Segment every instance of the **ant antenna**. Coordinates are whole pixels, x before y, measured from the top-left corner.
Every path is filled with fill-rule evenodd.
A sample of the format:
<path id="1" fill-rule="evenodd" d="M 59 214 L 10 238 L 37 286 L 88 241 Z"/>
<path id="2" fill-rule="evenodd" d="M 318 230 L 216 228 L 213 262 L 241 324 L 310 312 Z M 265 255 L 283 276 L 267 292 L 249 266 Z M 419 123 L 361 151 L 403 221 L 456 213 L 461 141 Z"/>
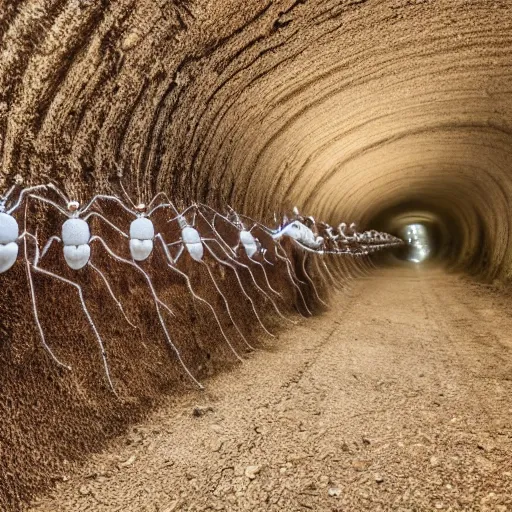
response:
<path id="1" fill-rule="evenodd" d="M 5 205 L 10 196 L 16 187 L 16 184 L 9 189 L 5 195 L 1 196 L 0 197 L 0 212 L 3 212 L 5 209 Z"/>
<path id="2" fill-rule="evenodd" d="M 122 178 L 124 177 L 124 174 L 122 170 L 119 165 L 115 164 L 117 171 L 117 176 L 119 179 L 119 184 L 123 193 L 125 197 L 131 205 L 132 207 L 138 211 L 138 205 L 135 205 L 135 204 L 127 192 L 122 182 Z"/>
<path id="3" fill-rule="evenodd" d="M 50 181 L 47 186 L 59 195 L 64 201 L 67 204 L 71 202 L 70 198 L 66 196 L 66 194 L 52 181 Z"/>

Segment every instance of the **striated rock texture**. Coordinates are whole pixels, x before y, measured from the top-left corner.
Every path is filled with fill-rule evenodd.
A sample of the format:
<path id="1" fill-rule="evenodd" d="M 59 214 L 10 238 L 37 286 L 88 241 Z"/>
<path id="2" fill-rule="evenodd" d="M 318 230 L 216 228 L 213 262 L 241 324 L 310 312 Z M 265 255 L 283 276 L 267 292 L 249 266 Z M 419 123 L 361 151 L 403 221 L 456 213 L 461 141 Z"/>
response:
<path id="1" fill-rule="evenodd" d="M 26 185 L 53 179 L 71 196 L 83 201 L 97 191 L 119 193 L 116 174 L 121 168 L 125 186 L 138 201 L 146 201 L 159 191 L 166 191 L 181 207 L 196 199 L 217 206 L 229 203 L 236 209 L 270 222 L 273 213 L 298 204 L 306 211 L 333 222 L 345 217 L 393 228 L 401 218 L 425 218 L 436 224 L 448 263 L 489 278 L 507 278 L 512 271 L 510 243 L 512 180 L 512 4 L 507 0 L 294 0 L 282 1 L 260 0 L 1 0 L 0 7 L 0 184 L 3 191 L 20 175 Z M 168 392 L 184 377 L 162 359 L 169 356 L 163 345 L 143 346 L 160 335 L 137 276 L 127 277 L 124 288 L 131 298 L 127 309 L 145 324 L 134 340 L 127 340 L 124 319 L 113 315 L 96 281 L 88 284 L 98 304 L 93 309 L 100 326 L 108 326 L 109 345 L 125 402 L 114 402 L 104 386 L 99 355 L 73 291 L 40 277 L 36 283 L 46 330 L 56 349 L 75 369 L 79 377 L 65 377 L 43 356 L 33 323 L 23 265 L 19 262 L 9 273 L 1 276 L 0 325 L 0 509 L 15 508 L 62 473 L 62 469 L 102 443 L 149 407 L 157 395 Z M 184 304 L 173 334 L 184 347 L 192 336 L 198 345 L 206 336 L 198 322 L 191 331 L 196 312 L 190 302 Z M 161 286 L 170 303 L 179 303 L 185 286 L 175 276 Z M 217 350 L 209 371 L 229 363 L 219 338 L 206 347 Z M 188 349 L 188 361 L 199 366 L 207 363 L 194 360 L 195 347 Z M 112 274 L 125 272 L 109 261 Z M 236 313 L 243 319 L 245 305 Z"/>

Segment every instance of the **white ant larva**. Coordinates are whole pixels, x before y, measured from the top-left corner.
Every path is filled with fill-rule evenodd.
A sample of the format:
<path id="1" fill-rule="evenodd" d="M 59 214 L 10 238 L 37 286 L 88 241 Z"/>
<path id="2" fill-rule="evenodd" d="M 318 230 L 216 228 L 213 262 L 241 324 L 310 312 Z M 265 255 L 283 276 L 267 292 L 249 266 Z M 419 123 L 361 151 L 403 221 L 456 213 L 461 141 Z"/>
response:
<path id="1" fill-rule="evenodd" d="M 210 269 L 203 260 L 204 252 L 204 247 L 215 261 L 233 271 L 239 286 L 244 296 L 250 303 L 254 314 L 258 322 L 262 328 L 269 336 L 274 337 L 273 333 L 270 333 L 261 320 L 255 306 L 254 301 L 245 289 L 238 273 L 234 259 L 230 256 L 219 240 L 215 238 L 207 238 L 201 236 L 195 226 L 196 213 L 200 213 L 196 205 L 193 205 L 181 214 L 175 209 L 177 216 L 167 222 L 177 221 L 181 232 L 181 240 L 168 244 L 168 248 L 176 245 L 180 246 L 177 254 L 174 258 L 175 263 L 179 259 L 185 249 L 194 260 L 205 264 L 208 269 L 211 278 L 213 279 Z M 210 247 L 209 243 L 214 244 L 229 261 L 227 261 L 217 255 L 217 253 Z M 193 219 L 190 225 L 186 219 L 185 216 L 187 210 L 194 210 Z"/>
<path id="2" fill-rule="evenodd" d="M 135 205 L 120 182 L 121 189 L 132 206 L 133 210 L 126 206 L 118 197 L 110 195 L 98 195 L 86 206 L 85 210 L 90 209 L 94 201 L 103 200 L 114 202 L 135 218 L 130 224 L 128 234 L 100 214 L 94 211 L 89 213 L 85 218 L 96 217 L 104 222 L 123 237 L 129 239 L 130 253 L 133 261 L 123 259 L 117 255 L 118 261 L 127 262 L 143 274 L 152 294 L 159 319 L 167 341 L 177 354 L 177 349 L 171 341 L 164 321 L 160 311 L 160 307 L 168 308 L 158 297 L 148 273 L 140 267 L 139 263 L 149 258 L 154 248 L 154 241 L 158 242 L 163 251 L 169 269 L 178 274 L 185 280 L 187 288 L 193 299 L 206 305 L 212 313 L 222 335 L 230 349 L 238 360 L 243 361 L 236 351 L 225 333 L 219 318 L 212 305 L 195 292 L 188 276 L 176 267 L 169 252 L 165 241 L 160 233 L 155 234 L 154 224 L 149 217 L 157 210 L 168 205 L 158 205 L 152 208 L 153 204 L 161 194 L 157 194 L 148 205 L 141 203 Z M 252 349 L 248 342 L 244 339 L 248 347 Z M 195 378 L 195 382 L 199 384 Z"/>

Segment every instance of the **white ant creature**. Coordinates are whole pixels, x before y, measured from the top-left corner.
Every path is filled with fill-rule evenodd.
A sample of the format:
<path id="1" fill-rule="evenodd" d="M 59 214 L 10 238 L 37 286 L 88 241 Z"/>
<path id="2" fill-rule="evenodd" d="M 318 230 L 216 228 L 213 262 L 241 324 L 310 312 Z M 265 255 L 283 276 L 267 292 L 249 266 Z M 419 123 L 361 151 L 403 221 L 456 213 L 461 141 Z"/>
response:
<path id="1" fill-rule="evenodd" d="M 243 295 L 250 303 L 254 314 L 261 327 L 269 336 L 274 337 L 273 333 L 270 333 L 261 320 L 255 306 L 253 299 L 246 291 L 243 285 L 235 265 L 242 265 L 231 257 L 222 245 L 220 241 L 215 238 L 207 238 L 201 236 L 195 226 L 196 213 L 202 215 L 197 206 L 193 205 L 180 214 L 172 202 L 168 202 L 176 213 L 176 217 L 172 218 L 168 222 L 177 221 L 181 235 L 181 240 L 167 244 L 167 247 L 179 245 L 178 253 L 173 257 L 175 264 L 186 250 L 192 259 L 205 265 L 209 274 L 217 289 L 221 293 L 209 267 L 203 259 L 205 247 L 211 257 L 221 265 L 230 268 L 234 273 Z M 213 243 L 229 261 L 227 261 L 218 256 L 214 250 L 210 247 L 209 243 Z M 189 224 L 185 216 L 189 210 L 194 210 L 192 224 Z M 257 284 L 252 273 L 248 267 L 243 265 L 249 271 L 255 285 L 261 292 L 265 293 Z M 224 302 L 229 313 L 229 305 L 226 299 Z M 211 227 L 206 219 L 207 224 Z"/>
<path id="2" fill-rule="evenodd" d="M 67 211 L 50 199 L 33 194 L 29 194 L 29 198 L 42 202 L 51 206 L 69 219 L 62 226 L 62 239 L 57 236 L 51 236 L 40 254 L 37 250 L 35 259 L 32 265 L 32 269 L 50 276 L 75 287 L 78 291 L 81 305 L 99 345 L 106 375 L 111 390 L 116 394 L 111 378 L 105 350 L 103 342 L 87 308 L 81 286 L 73 281 L 67 279 L 39 267 L 38 263 L 48 251 L 53 242 L 62 242 L 64 255 L 67 263 L 73 270 L 81 269 L 87 265 L 99 274 L 120 310 L 124 313 L 122 306 L 115 296 L 104 274 L 90 262 L 90 244 L 96 241 L 100 242 L 109 255 L 115 260 L 129 265 L 143 275 L 151 291 L 159 320 L 163 330 L 167 343 L 175 354 L 182 367 L 192 380 L 202 389 L 202 386 L 186 367 L 178 350 L 171 340 L 161 313 L 160 308 L 164 308 L 172 316 L 172 311 L 159 299 L 149 277 L 138 265 L 115 254 L 100 236 L 90 236 L 90 230 L 87 220 L 93 214 L 109 224 L 108 220 L 96 212 L 92 212 L 83 219 L 78 218 L 86 212 L 101 196 L 95 196 L 82 210 L 76 201 L 70 201 L 61 190 L 51 183 L 46 187 L 56 192 L 65 202 L 67 206 Z M 33 239 L 37 241 L 36 237 L 32 236 Z"/>
<path id="3" fill-rule="evenodd" d="M 235 265 L 239 266 L 248 272 L 255 287 L 266 299 L 270 301 L 274 309 L 280 317 L 293 324 L 296 323 L 282 314 L 274 300 L 263 290 L 257 282 L 251 268 L 249 266 L 238 260 L 236 251 L 242 243 L 247 258 L 250 262 L 258 266 L 262 271 L 267 286 L 273 293 L 281 297 L 280 293 L 273 289 L 269 282 L 267 274 L 263 264 L 255 259 L 259 254 L 263 257 L 265 251 L 257 239 L 252 234 L 250 230 L 246 230 L 238 214 L 230 207 L 228 216 L 224 216 L 212 208 L 203 204 L 199 204 L 195 208 L 210 230 L 214 233 L 218 240 L 219 246 L 223 246 L 223 254 Z M 216 219 L 221 219 L 228 225 L 236 229 L 238 233 L 238 243 L 234 247 L 230 247 L 218 230 L 216 224 Z M 205 216 L 208 214 L 213 215 L 210 219 Z"/>
<path id="4" fill-rule="evenodd" d="M 288 221 L 286 216 L 281 227 L 272 234 L 274 240 L 279 241 L 282 237 L 286 236 L 292 239 L 297 246 L 306 252 L 319 253 L 324 244 L 324 240 L 321 236 L 316 236 L 312 230 L 298 219 L 304 219 L 300 215 L 297 207 L 294 207 L 293 212 L 297 220 Z M 302 269 L 304 274 L 312 287 L 317 298 L 324 306 L 328 305 L 322 300 L 312 279 L 309 275 L 305 267 L 306 253 L 302 259 Z M 308 218 L 309 221 L 314 224 L 314 218 Z"/>
<path id="5" fill-rule="evenodd" d="M 36 302 L 34 286 L 31 271 L 31 267 L 27 255 L 27 237 L 32 236 L 26 232 L 26 222 L 27 214 L 26 209 L 27 205 L 25 203 L 25 229 L 19 237 L 19 228 L 17 220 L 13 217 L 13 213 L 17 210 L 22 203 L 23 199 L 27 194 L 46 189 L 46 185 L 39 185 L 26 188 L 21 191 L 16 202 L 11 207 L 7 209 L 6 205 L 17 184 L 10 188 L 8 192 L 1 198 L 0 203 L 0 273 L 6 272 L 13 266 L 17 259 L 19 247 L 17 243 L 23 239 L 27 279 L 29 283 L 29 288 L 35 321 L 40 335 L 42 345 L 55 363 L 60 367 L 70 370 L 70 366 L 61 362 L 53 352 L 47 343 L 39 319 Z"/>
<path id="6" fill-rule="evenodd" d="M 133 210 L 126 206 L 118 197 L 110 195 L 97 195 L 95 201 L 104 200 L 113 202 L 120 206 L 123 210 L 135 218 L 130 224 L 129 235 L 103 216 L 93 210 L 87 217 L 98 217 L 116 232 L 125 238 L 129 239 L 129 248 L 133 261 L 129 263 L 144 273 L 146 279 L 151 288 L 154 297 L 156 297 L 149 275 L 139 266 L 139 262 L 147 260 L 154 250 L 154 241 L 158 242 L 161 247 L 169 269 L 181 276 L 185 280 L 188 291 L 194 299 L 206 305 L 212 313 L 222 335 L 230 349 L 238 360 L 243 361 L 233 346 L 225 333 L 219 318 L 212 305 L 195 292 L 188 276 L 177 268 L 161 233 L 155 233 L 155 228 L 153 222 L 150 218 L 154 212 L 162 208 L 169 208 L 170 204 L 164 203 L 153 206 L 156 200 L 161 196 L 168 200 L 167 196 L 163 193 L 156 194 L 147 206 L 145 203 L 134 204 L 120 180 L 119 183 L 123 193 L 132 206 Z M 254 350 L 243 335 L 228 310 L 229 317 L 242 339 L 249 349 Z M 214 282 L 217 291 L 226 302 L 225 297 Z M 162 326 L 167 334 L 163 319 L 161 319 Z M 118 177 L 122 178 L 122 173 L 118 173 Z M 169 338 L 166 333 L 169 342 Z"/>
<path id="7" fill-rule="evenodd" d="M 307 285 L 296 276 L 295 270 L 284 248 L 279 244 L 280 240 L 273 237 L 277 230 L 272 230 L 249 216 L 240 214 L 239 217 L 252 223 L 251 228 L 247 230 L 251 233 L 254 228 L 258 228 L 262 236 L 267 238 L 273 249 L 273 253 L 276 259 L 283 262 L 285 264 L 290 282 L 296 291 L 300 296 L 304 307 L 308 315 L 312 317 L 312 313 L 309 308 L 301 289 L 300 284 Z M 265 249 L 265 254 L 269 252 L 269 249 Z M 303 316 L 301 310 L 297 309 L 299 313 Z M 265 258 L 267 262 L 269 261 Z"/>
<path id="8" fill-rule="evenodd" d="M 0 198 L 0 273 L 6 272 L 13 266 L 17 259 L 19 247 L 18 242 L 21 238 L 19 235 L 19 228 L 17 220 L 13 217 L 13 213 L 18 209 L 22 202 L 25 195 L 39 190 L 43 190 L 47 187 L 44 185 L 33 186 L 22 190 L 16 202 L 11 207 L 7 208 L 7 202 L 18 184 L 14 184 L 5 195 Z"/>

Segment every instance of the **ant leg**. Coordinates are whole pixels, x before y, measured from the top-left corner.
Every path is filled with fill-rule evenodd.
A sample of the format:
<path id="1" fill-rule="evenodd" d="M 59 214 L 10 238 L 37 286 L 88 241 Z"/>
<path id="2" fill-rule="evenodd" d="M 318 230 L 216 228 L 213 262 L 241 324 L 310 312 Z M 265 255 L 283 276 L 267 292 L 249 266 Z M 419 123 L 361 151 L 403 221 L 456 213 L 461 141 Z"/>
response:
<path id="1" fill-rule="evenodd" d="M 51 236 L 53 237 L 50 237 L 45 245 L 42 250 L 41 254 L 41 258 L 43 258 L 50 248 L 54 241 L 55 242 L 61 242 L 61 241 L 60 237 L 56 236 Z"/>
<path id="2" fill-rule="evenodd" d="M 91 217 L 95 217 L 101 220 L 107 225 L 114 230 L 119 234 L 127 239 L 131 238 L 128 235 L 102 215 L 96 212 L 92 212 L 85 216 L 83 220 L 87 221 Z M 160 305 L 165 309 L 166 309 L 171 316 L 176 316 L 169 307 L 159 299 L 157 298 Z M 125 314 L 125 317 L 130 325 L 134 326 L 134 328 L 138 328 L 127 319 Z M 136 265 L 139 269 L 138 265 Z"/>
<path id="3" fill-rule="evenodd" d="M 52 206 L 63 215 L 68 218 L 70 217 L 69 213 L 68 212 L 53 201 L 35 194 L 30 194 L 29 193 L 28 198 L 37 200 L 41 202 Z"/>
<path id="4" fill-rule="evenodd" d="M 221 332 L 221 333 L 229 347 L 236 357 L 241 361 L 243 361 L 234 348 L 227 337 L 223 329 L 220 321 L 212 305 L 207 301 L 195 293 L 192 287 L 189 277 L 185 273 L 181 271 L 172 264 L 172 258 L 165 243 L 161 234 L 157 234 L 155 237 L 160 243 L 167 261 L 168 267 L 185 279 L 188 290 L 194 299 L 206 304 L 211 311 Z M 250 349 L 255 350 L 248 343 L 244 340 Z"/>
<path id="5" fill-rule="evenodd" d="M 9 209 L 5 212 L 10 215 L 19 207 L 23 200 L 24 195 L 28 193 L 29 194 L 33 192 L 37 191 L 41 189 L 45 190 L 47 188 L 46 185 L 36 185 L 38 186 L 33 186 L 22 190 L 15 204 Z M 4 197 L 4 201 L 6 201 L 12 192 L 15 187 L 14 185 L 8 192 L 6 196 Z"/>
<path id="6" fill-rule="evenodd" d="M 30 263 L 28 259 L 27 244 L 27 233 L 23 233 L 20 238 L 23 238 L 24 242 L 24 251 L 26 271 L 27 277 L 29 284 L 30 293 L 34 317 L 40 336 L 43 347 L 49 354 L 58 366 L 62 367 L 70 371 L 72 367 L 63 363 L 55 356 L 55 355 L 47 343 L 45 337 L 39 318 L 34 285 L 31 270 Z M 33 241 L 37 244 L 37 240 Z"/>
<path id="7" fill-rule="evenodd" d="M 251 258 L 248 259 L 260 267 L 263 273 L 265 281 L 267 285 L 270 290 L 281 298 L 283 298 L 281 294 L 275 290 L 271 286 L 265 269 L 263 265 L 259 262 Z M 263 292 L 264 294 L 272 304 L 278 315 L 285 320 L 295 325 L 298 323 L 290 319 L 283 314 L 279 309 L 277 305 L 273 299 L 267 293 Z M 252 270 L 251 275 L 252 277 Z"/>
<path id="8" fill-rule="evenodd" d="M 89 218 L 94 217 L 98 218 L 115 231 L 122 236 L 127 239 L 130 239 L 129 235 L 128 235 L 102 215 L 96 212 L 91 212 L 84 217 L 83 216 L 83 220 L 87 222 Z"/>
<path id="9" fill-rule="evenodd" d="M 305 266 L 306 259 L 308 254 L 304 254 L 302 258 L 302 269 L 304 273 L 304 274 L 312 287 L 316 296 L 320 303 L 328 307 L 328 306 L 320 297 L 313 281 L 307 272 Z"/>
<path id="10" fill-rule="evenodd" d="M 159 192 L 152 198 L 148 205 L 149 212 L 147 216 L 149 217 L 155 211 L 160 208 L 170 208 L 177 214 L 178 218 L 180 215 L 176 207 L 165 192 Z M 156 206 L 157 207 L 151 208 L 153 204 L 160 196 L 168 203 L 161 203 Z M 191 209 L 196 208 L 195 203 L 184 210 L 183 215 Z M 176 217 L 173 219 L 171 220 L 176 220 Z"/>
<path id="11" fill-rule="evenodd" d="M 262 263 L 252 258 L 248 257 L 251 262 L 257 265 L 261 269 L 265 279 L 267 287 L 271 290 L 270 291 L 277 295 L 277 296 L 282 297 L 282 294 L 273 288 L 270 283 L 265 268 L 262 264 Z"/>
<path id="12" fill-rule="evenodd" d="M 262 253 L 262 256 L 265 262 L 272 266 L 274 266 L 274 263 L 267 259 L 265 255 L 265 254 L 267 251 L 266 249 L 264 253 Z"/>
<path id="13" fill-rule="evenodd" d="M 257 290 L 261 292 L 265 298 L 269 300 L 279 316 L 288 321 L 294 324 L 294 322 L 286 317 L 282 314 L 273 300 L 258 284 L 250 267 L 230 257 L 228 253 L 224 251 L 222 246 L 217 240 L 213 239 L 201 239 L 204 241 L 210 241 L 216 243 L 230 261 L 237 264 L 248 271 L 251 277 L 252 281 L 255 286 Z"/>
<path id="14" fill-rule="evenodd" d="M 161 196 L 162 196 L 165 201 L 169 204 L 171 203 L 171 201 L 168 196 L 165 192 L 159 192 L 152 198 L 148 205 L 148 209 L 150 209 L 154 202 Z"/>
<path id="15" fill-rule="evenodd" d="M 276 257 L 282 261 L 285 261 L 292 271 L 294 276 L 294 279 L 299 283 L 303 285 L 309 284 L 299 279 L 296 274 L 293 268 L 293 266 L 285 251 L 279 243 L 276 243 L 276 249 L 275 253 Z M 285 256 L 281 256 L 279 253 L 279 249 L 280 250 L 284 252 Z"/>
<path id="16" fill-rule="evenodd" d="M 318 259 L 322 257 L 321 255 L 317 255 L 314 259 L 314 264 L 318 275 L 321 280 L 327 289 L 333 284 L 328 280 L 324 274 L 325 270 L 321 268 Z"/>
<path id="17" fill-rule="evenodd" d="M 276 256 L 280 259 L 285 262 L 288 275 L 293 286 L 299 294 L 302 300 L 304 307 L 309 315 L 312 316 L 312 313 L 308 307 L 307 303 L 300 287 L 297 283 L 296 280 L 300 283 L 303 283 L 292 273 L 293 268 L 289 259 L 278 255 L 278 247 L 276 244 Z M 300 310 L 298 309 L 300 315 L 306 318 L 306 316 L 302 314 Z"/>
<path id="18" fill-rule="evenodd" d="M 323 252 L 322 254 L 318 255 L 315 259 L 315 264 L 318 272 L 327 288 L 332 287 L 337 291 L 339 291 L 339 287 L 326 263 L 325 264 L 324 257 L 325 255 L 330 253 Z"/>
<path id="19" fill-rule="evenodd" d="M 10 196 L 15 189 L 16 188 L 16 184 L 15 184 L 11 186 L 11 187 L 4 195 L 0 196 L 0 204 L 5 205 L 5 204 L 8 200 Z"/>
<path id="20" fill-rule="evenodd" d="M 182 244 L 173 260 L 174 263 L 177 263 L 179 259 L 182 255 L 184 251 L 184 246 L 181 240 L 180 241 L 169 244 L 167 244 L 167 247 L 175 245 L 178 243 L 180 243 Z"/>
<path id="21" fill-rule="evenodd" d="M 202 261 L 198 261 L 206 268 L 210 278 L 213 283 L 215 288 L 221 297 L 223 301 L 227 311 L 228 315 L 236 330 L 244 342 L 250 349 L 255 350 L 248 342 L 235 321 L 233 317 L 230 309 L 229 304 L 225 296 L 221 290 L 210 268 L 207 263 L 201 260 Z"/>
<path id="22" fill-rule="evenodd" d="M 149 217 L 156 211 L 161 208 L 171 208 L 176 214 L 176 216 L 167 221 L 169 223 L 174 221 L 187 214 L 189 210 L 195 208 L 195 204 L 188 207 L 181 213 L 180 213 L 172 202 L 168 202 L 170 203 L 162 203 L 158 205 L 153 208 L 147 213 L 147 217 Z"/>
<path id="23" fill-rule="evenodd" d="M 219 241 L 215 239 L 203 238 L 202 241 L 210 241 L 216 243 L 217 245 L 224 254 L 232 263 L 232 264 L 237 265 L 243 268 L 248 271 L 255 286 L 267 299 L 272 300 L 269 296 L 259 285 L 255 279 L 253 272 L 249 266 L 241 262 L 230 256 Z"/>
<path id="24" fill-rule="evenodd" d="M 167 343 L 175 354 L 180 364 L 190 378 L 200 389 L 205 389 L 202 385 L 192 374 L 185 364 L 177 348 L 171 340 L 170 336 L 160 310 L 160 306 L 163 307 L 172 314 L 171 310 L 159 299 L 149 276 L 143 269 L 132 261 L 123 258 L 114 252 L 101 237 L 94 235 L 96 236 L 91 237 L 90 242 L 96 241 L 100 242 L 109 255 L 116 261 L 124 263 L 129 265 L 143 275 L 147 283 L 152 295 L 155 304 L 155 308 L 162 328 L 164 332 Z"/>
<path id="25" fill-rule="evenodd" d="M 81 286 L 74 282 L 37 266 L 33 262 L 32 267 L 35 271 L 54 278 L 72 286 L 77 289 L 81 305 L 84 312 L 97 340 L 100 350 L 104 368 L 109 386 L 114 394 L 118 396 L 114 388 L 111 378 L 105 350 L 103 343 L 98 331 L 86 306 Z"/>
<path id="26" fill-rule="evenodd" d="M 51 182 L 47 184 L 46 187 L 52 190 L 58 194 L 61 199 L 67 204 L 70 200 L 59 187 L 58 187 L 53 183 Z"/>
<path id="27" fill-rule="evenodd" d="M 228 267 L 232 269 L 235 274 L 238 283 L 245 297 L 250 301 L 252 309 L 258 321 L 262 328 L 266 333 L 272 337 L 276 337 L 268 331 L 262 322 L 257 312 L 253 299 L 247 293 L 244 288 L 237 270 L 234 266 L 218 257 L 215 253 L 209 246 L 206 242 L 202 245 L 204 245 L 215 260 L 220 264 Z"/>
<path id="28" fill-rule="evenodd" d="M 324 267 L 330 279 L 337 291 L 341 291 L 340 290 L 339 286 L 332 273 L 328 266 L 322 258 L 322 264 Z"/>
<path id="29" fill-rule="evenodd" d="M 88 265 L 100 276 L 112 298 L 118 307 L 125 319 L 128 324 L 135 329 L 139 328 L 131 322 L 127 316 L 122 305 L 115 295 L 104 273 L 93 264 L 89 261 Z"/>
<path id="30" fill-rule="evenodd" d="M 202 212 L 199 211 L 199 214 L 201 217 L 214 233 L 217 238 L 210 240 L 215 240 L 217 244 L 224 252 L 228 258 L 238 265 L 242 265 L 241 263 L 233 259 L 233 256 L 237 257 L 235 252 L 224 240 L 220 234 Z M 231 255 L 228 255 L 230 251 Z M 195 222 L 195 215 L 194 220 Z"/>
<path id="31" fill-rule="evenodd" d="M 131 215 L 136 216 L 136 213 L 125 205 L 120 199 L 115 196 L 109 195 L 98 194 L 93 197 L 85 207 L 80 210 L 80 213 L 83 214 L 87 212 L 93 205 L 96 201 L 103 200 L 113 201 L 117 204 L 123 209 Z"/>

